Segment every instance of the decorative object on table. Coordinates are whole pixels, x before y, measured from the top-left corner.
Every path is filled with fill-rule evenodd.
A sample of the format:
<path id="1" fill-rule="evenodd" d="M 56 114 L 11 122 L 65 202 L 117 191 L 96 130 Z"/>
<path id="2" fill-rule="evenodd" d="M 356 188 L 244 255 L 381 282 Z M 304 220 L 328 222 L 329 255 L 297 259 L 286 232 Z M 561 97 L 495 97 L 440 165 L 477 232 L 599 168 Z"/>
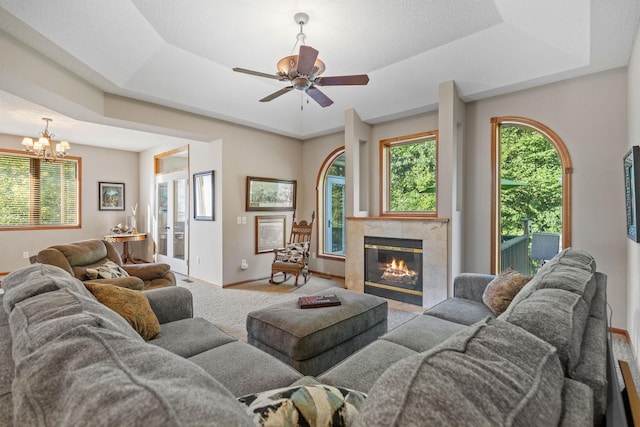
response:
<path id="1" fill-rule="evenodd" d="M 271 276 L 269 282 L 273 284 L 278 284 L 287 280 L 290 274 L 295 276 L 294 286 L 298 286 L 298 278 L 301 273 L 306 284 L 311 274 L 308 267 L 311 237 L 313 228 L 313 223 L 315 219 L 315 212 L 312 213 L 311 222 L 309 223 L 305 220 L 298 222 L 295 221 L 295 211 L 293 217 L 293 222 L 290 235 L 289 242 L 283 250 L 274 249 L 274 259 L 271 270 Z M 279 281 L 275 280 L 274 277 L 276 273 L 283 273 L 283 278 Z"/>
<path id="2" fill-rule="evenodd" d="M 337 306 L 341 305 L 340 299 L 335 295 L 313 295 L 309 296 L 303 296 L 298 298 L 298 303 L 301 309 L 314 308 Z"/>
<path id="3" fill-rule="evenodd" d="M 628 237 L 635 242 L 640 242 L 640 237 L 638 231 L 638 216 L 640 208 L 640 202 L 637 196 L 638 187 L 640 186 L 640 171 L 637 170 L 640 165 L 640 146 L 633 146 L 624 158 L 625 199 L 626 209 L 627 233 Z"/>
<path id="4" fill-rule="evenodd" d="M 214 188 L 214 171 L 205 171 L 207 172 L 194 173 L 193 178 L 194 204 L 194 220 L 213 221 L 214 219 Z"/>
<path id="5" fill-rule="evenodd" d="M 284 211 L 295 210 L 296 204 L 296 190 L 297 182 L 294 180 L 282 180 L 278 179 L 254 177 L 248 176 L 246 186 L 246 211 Z"/>
<path id="6" fill-rule="evenodd" d="M 235 67 L 234 71 L 282 81 L 289 81 L 291 84 L 261 99 L 260 102 L 268 102 L 294 89 L 298 89 L 313 99 L 322 107 L 327 107 L 334 102 L 315 86 L 362 85 L 367 85 L 369 79 L 366 74 L 341 76 L 319 77 L 325 71 L 325 64 L 318 57 L 318 51 L 310 46 L 305 45 L 306 36 L 303 31 L 303 26 L 310 20 L 307 13 L 295 13 L 294 20 L 300 27 L 300 31 L 297 36 L 297 40 L 292 51 L 300 44 L 299 55 L 290 55 L 279 60 L 277 64 L 278 73 L 271 74 Z M 301 110 L 304 108 L 301 103 Z"/>
<path id="7" fill-rule="evenodd" d="M 136 214 L 138 205 L 137 202 L 135 206 L 131 208 L 132 214 L 133 215 L 127 216 L 127 222 L 126 226 L 128 232 L 135 233 L 137 232 L 137 223 Z"/>
<path id="8" fill-rule="evenodd" d="M 42 118 L 46 123 L 44 129 L 36 140 L 32 138 L 28 137 L 23 138 L 22 143 L 25 151 L 35 157 L 37 157 L 48 162 L 55 162 L 60 158 L 64 158 L 68 150 L 70 150 L 70 146 L 68 142 L 64 140 L 57 143 L 53 140 L 55 135 L 48 130 L 49 123 L 54 120 L 44 117 Z"/>
<path id="9" fill-rule="evenodd" d="M 285 248 L 285 241 L 286 219 L 285 215 L 275 215 L 271 216 L 256 216 L 255 250 L 256 254 L 268 252 L 271 252 L 276 249 L 281 249 Z"/>
<path id="10" fill-rule="evenodd" d="M 126 208 L 124 206 L 125 202 L 125 183 L 99 182 L 99 210 L 115 210 L 122 211 Z"/>

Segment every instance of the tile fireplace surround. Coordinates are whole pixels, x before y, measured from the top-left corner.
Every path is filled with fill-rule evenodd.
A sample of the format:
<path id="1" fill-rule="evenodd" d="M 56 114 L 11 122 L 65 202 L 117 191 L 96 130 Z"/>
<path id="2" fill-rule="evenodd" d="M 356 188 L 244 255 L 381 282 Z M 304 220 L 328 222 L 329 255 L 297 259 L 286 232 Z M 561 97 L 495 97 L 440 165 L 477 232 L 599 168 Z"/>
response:
<path id="1" fill-rule="evenodd" d="M 364 276 L 365 272 L 364 249 L 364 236 L 369 236 L 395 238 L 422 239 L 423 255 L 423 307 L 430 307 L 447 298 L 447 234 L 448 220 L 439 218 L 429 219 L 374 217 L 348 217 L 346 229 L 347 235 L 345 267 L 345 287 L 357 291 L 364 292 Z"/>

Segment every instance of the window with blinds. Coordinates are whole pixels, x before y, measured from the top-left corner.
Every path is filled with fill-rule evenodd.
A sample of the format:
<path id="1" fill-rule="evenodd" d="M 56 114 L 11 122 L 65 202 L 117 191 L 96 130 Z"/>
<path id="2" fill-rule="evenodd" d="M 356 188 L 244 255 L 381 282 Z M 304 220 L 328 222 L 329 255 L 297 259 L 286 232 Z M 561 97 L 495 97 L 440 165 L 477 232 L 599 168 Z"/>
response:
<path id="1" fill-rule="evenodd" d="M 53 162 L 49 162 L 21 154 L 9 152 L 0 152 L 0 179 L 3 189 L 0 193 L 0 229 L 31 228 L 64 228 L 79 227 L 80 223 L 79 213 L 80 199 L 80 158 L 67 158 Z"/>

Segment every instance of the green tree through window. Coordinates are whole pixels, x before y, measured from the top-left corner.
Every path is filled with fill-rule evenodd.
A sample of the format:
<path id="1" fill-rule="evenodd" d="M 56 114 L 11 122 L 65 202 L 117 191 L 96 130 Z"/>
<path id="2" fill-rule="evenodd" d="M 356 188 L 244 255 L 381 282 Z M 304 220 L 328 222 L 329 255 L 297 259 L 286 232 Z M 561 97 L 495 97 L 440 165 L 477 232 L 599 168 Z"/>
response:
<path id="1" fill-rule="evenodd" d="M 519 235 L 523 232 L 522 218 L 529 218 L 532 222 L 532 232 L 562 233 L 562 167 L 560 159 L 554 147 L 541 133 L 528 128 L 516 126 L 502 126 L 501 131 L 501 179 L 502 183 L 501 194 L 501 235 Z"/>
<path id="2" fill-rule="evenodd" d="M 0 152 L 0 179 L 4 184 L 4 190 L 0 195 L 0 227 L 16 228 L 40 226 L 49 227 L 73 227 L 79 225 L 79 160 L 63 160 L 51 163 L 27 156 L 16 154 Z"/>

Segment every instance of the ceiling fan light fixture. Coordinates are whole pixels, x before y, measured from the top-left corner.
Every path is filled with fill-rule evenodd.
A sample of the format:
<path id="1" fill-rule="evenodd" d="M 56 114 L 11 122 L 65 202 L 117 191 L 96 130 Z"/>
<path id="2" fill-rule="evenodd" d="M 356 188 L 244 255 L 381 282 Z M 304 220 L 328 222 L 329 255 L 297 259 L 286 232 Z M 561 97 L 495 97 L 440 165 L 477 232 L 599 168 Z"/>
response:
<path id="1" fill-rule="evenodd" d="M 300 75 L 297 73 L 298 55 L 290 55 L 279 60 L 277 64 L 277 69 L 280 74 L 288 77 L 292 80 Z M 313 70 L 312 74 L 307 77 L 312 77 L 314 78 L 321 75 L 325 70 L 325 65 L 323 61 L 319 59 L 316 59 Z"/>

